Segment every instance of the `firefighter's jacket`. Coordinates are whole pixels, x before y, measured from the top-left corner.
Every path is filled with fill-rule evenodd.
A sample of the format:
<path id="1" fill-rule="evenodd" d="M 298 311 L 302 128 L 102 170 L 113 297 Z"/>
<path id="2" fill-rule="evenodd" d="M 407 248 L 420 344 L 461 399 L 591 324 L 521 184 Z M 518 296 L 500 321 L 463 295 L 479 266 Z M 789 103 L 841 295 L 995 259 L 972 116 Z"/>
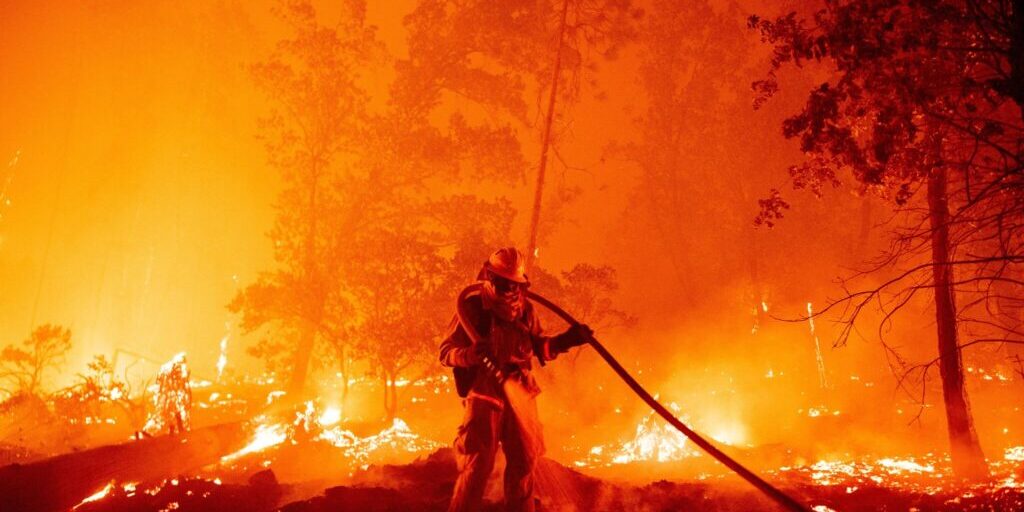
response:
<path id="1" fill-rule="evenodd" d="M 519 379 L 527 389 L 539 394 L 539 388 L 532 373 L 532 358 L 536 356 L 542 365 L 556 356 L 551 349 L 551 337 L 543 335 L 541 326 L 530 301 L 526 299 L 521 316 L 512 322 L 504 320 L 485 309 L 483 299 L 478 295 L 468 297 L 465 309 L 468 322 L 472 323 L 483 340 L 489 342 L 491 350 L 490 356 L 498 367 L 513 378 Z M 454 368 L 459 396 L 481 398 L 502 406 L 504 397 L 501 387 L 496 378 L 480 364 L 469 336 L 462 328 L 456 315 L 453 319 L 448 334 L 440 346 L 440 361 L 443 365 Z"/>

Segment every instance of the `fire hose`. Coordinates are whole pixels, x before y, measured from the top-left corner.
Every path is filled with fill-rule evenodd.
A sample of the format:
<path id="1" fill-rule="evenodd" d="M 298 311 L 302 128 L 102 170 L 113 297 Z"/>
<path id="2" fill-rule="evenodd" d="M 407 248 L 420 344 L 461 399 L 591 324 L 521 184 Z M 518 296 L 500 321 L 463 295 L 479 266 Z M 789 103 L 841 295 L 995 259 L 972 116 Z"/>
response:
<path id="1" fill-rule="evenodd" d="M 699 447 L 719 462 L 727 467 L 774 501 L 784 509 L 797 512 L 810 512 L 811 509 L 766 481 L 723 452 L 702 436 L 682 422 L 640 385 L 595 337 L 591 337 L 588 342 L 628 387 L 652 409 Z M 459 294 L 457 311 L 460 324 L 474 344 L 480 340 L 480 335 L 467 319 L 463 306 L 466 300 L 472 293 L 481 291 L 481 284 L 477 283 L 466 288 Z M 545 307 L 572 326 L 579 324 L 577 320 L 557 305 L 534 292 L 527 291 L 527 298 Z M 498 366 L 485 356 L 483 365 L 501 381 L 504 377 Z"/>

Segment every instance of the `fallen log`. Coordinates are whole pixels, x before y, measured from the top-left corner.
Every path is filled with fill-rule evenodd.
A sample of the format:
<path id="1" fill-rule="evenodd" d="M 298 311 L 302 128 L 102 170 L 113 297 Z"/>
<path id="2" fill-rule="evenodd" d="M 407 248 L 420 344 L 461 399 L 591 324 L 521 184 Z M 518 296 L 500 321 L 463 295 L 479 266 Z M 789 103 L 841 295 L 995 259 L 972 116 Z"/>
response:
<path id="1" fill-rule="evenodd" d="M 15 510 L 23 512 L 45 512 L 69 509 L 103 488 L 112 481 L 123 482 L 137 482 L 169 477 L 215 462 L 222 456 L 240 449 L 245 444 L 246 438 L 242 422 L 236 422 L 197 429 L 180 435 L 155 437 L 66 454 L 27 464 L 13 464 L 0 468 L 0 510 Z"/>

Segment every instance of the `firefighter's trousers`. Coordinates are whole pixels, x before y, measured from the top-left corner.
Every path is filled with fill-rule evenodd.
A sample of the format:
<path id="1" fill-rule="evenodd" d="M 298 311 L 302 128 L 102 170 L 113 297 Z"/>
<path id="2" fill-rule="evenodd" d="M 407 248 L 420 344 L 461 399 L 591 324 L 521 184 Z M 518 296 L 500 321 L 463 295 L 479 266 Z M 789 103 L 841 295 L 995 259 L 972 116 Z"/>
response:
<path id="1" fill-rule="evenodd" d="M 459 473 L 448 512 L 473 512 L 480 511 L 489 476 L 492 472 L 499 441 L 506 459 L 506 465 L 504 477 L 505 510 L 517 512 L 533 512 L 535 508 L 533 472 L 537 461 L 544 450 L 539 428 L 523 428 L 520 421 L 507 400 L 498 400 L 471 394 L 464 403 L 465 413 L 454 446 Z M 527 421 L 536 422 L 536 401 L 531 398 L 517 401 L 515 410 Z"/>

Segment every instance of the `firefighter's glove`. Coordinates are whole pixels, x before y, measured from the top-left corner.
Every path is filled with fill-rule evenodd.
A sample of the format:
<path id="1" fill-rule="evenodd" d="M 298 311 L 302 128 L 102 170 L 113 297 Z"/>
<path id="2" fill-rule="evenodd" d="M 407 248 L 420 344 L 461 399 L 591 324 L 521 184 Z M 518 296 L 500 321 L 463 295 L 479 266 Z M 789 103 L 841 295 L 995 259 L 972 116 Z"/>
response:
<path id="1" fill-rule="evenodd" d="M 493 359 L 493 350 L 491 344 L 485 340 L 481 340 L 472 346 L 471 352 L 475 364 L 480 364 L 486 359 Z"/>
<path id="2" fill-rule="evenodd" d="M 593 337 L 593 330 L 584 324 L 575 324 L 563 333 L 556 336 L 551 340 L 551 347 L 554 353 L 560 353 L 565 352 L 571 348 L 585 344 Z"/>
<path id="3" fill-rule="evenodd" d="M 523 369 L 520 365 L 513 363 L 505 363 L 502 367 L 501 371 L 503 375 L 507 378 L 512 377 L 517 378 L 521 378 L 523 374 Z"/>

